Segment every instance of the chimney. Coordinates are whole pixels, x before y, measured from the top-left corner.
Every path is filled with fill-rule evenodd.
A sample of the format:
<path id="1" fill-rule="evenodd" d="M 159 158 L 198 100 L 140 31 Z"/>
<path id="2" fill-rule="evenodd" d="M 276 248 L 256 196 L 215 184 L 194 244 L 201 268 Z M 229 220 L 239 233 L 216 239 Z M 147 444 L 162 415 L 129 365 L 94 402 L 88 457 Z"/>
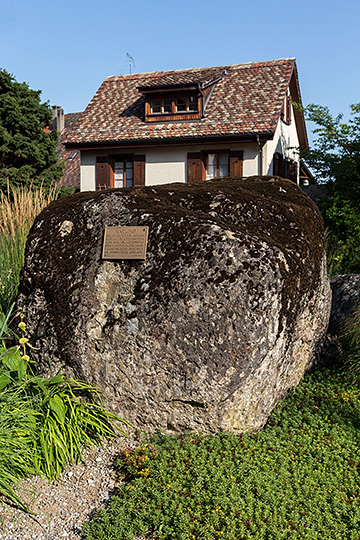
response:
<path id="1" fill-rule="evenodd" d="M 51 126 L 52 130 L 56 130 L 60 133 L 62 132 L 65 126 L 64 123 L 64 111 L 62 107 L 57 105 L 53 105 L 55 106 L 52 106 L 52 124 Z"/>

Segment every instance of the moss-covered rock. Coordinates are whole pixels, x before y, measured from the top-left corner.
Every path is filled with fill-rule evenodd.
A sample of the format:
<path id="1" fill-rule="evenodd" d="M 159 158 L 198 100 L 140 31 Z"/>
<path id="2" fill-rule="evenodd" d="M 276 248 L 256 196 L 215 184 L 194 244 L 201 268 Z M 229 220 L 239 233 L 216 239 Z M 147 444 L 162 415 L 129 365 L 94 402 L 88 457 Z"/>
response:
<path id="1" fill-rule="evenodd" d="M 31 331 L 33 344 L 39 348 L 38 359 L 42 371 L 54 371 L 64 362 L 67 372 L 101 388 L 105 404 L 138 428 L 149 431 L 160 430 L 170 432 L 188 429 L 207 432 L 255 430 L 262 426 L 275 405 L 315 361 L 317 349 L 326 331 L 330 307 L 330 291 L 326 268 L 322 220 L 315 204 L 293 183 L 275 177 L 215 181 L 190 185 L 180 184 L 76 194 L 52 203 L 37 219 L 29 237 L 18 302 Z M 147 261 L 104 261 L 101 257 L 104 230 L 105 226 L 148 225 L 150 229 Z"/>

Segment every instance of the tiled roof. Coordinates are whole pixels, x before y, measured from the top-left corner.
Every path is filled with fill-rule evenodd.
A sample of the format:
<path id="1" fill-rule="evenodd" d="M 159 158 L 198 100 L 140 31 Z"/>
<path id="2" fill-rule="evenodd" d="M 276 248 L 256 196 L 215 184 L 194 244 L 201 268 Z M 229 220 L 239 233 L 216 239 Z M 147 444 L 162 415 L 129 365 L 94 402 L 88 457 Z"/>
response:
<path id="1" fill-rule="evenodd" d="M 227 67 L 221 67 L 191 69 L 178 71 L 162 72 L 155 72 L 147 74 L 140 74 L 143 75 L 151 75 L 151 78 L 143 85 L 138 86 L 154 87 L 185 84 L 198 83 L 205 85 L 210 82 L 217 79 L 222 76 L 222 75 Z"/>
<path id="2" fill-rule="evenodd" d="M 80 189 L 80 150 L 69 150 L 65 148 L 64 143 L 65 140 L 69 135 L 79 119 L 82 113 L 71 113 L 65 115 L 65 127 L 61 134 L 60 134 L 57 146 L 57 152 L 60 160 L 65 161 L 65 170 L 61 180 L 54 185 L 58 188 L 61 187 L 72 187 L 78 190 Z"/>
<path id="3" fill-rule="evenodd" d="M 265 62 L 241 64 L 208 68 L 146 73 L 110 77 L 105 80 L 67 138 L 66 143 L 81 145 L 95 143 L 132 143 L 158 140 L 178 140 L 182 138 L 191 139 L 223 136 L 250 135 L 261 133 L 274 133 L 279 118 L 284 97 L 292 75 L 297 76 L 295 58 L 289 58 Z M 173 84 L 187 84 L 191 82 L 205 84 L 221 76 L 225 70 L 227 74 L 216 83 L 206 109 L 205 117 L 199 120 L 191 120 L 176 122 L 145 123 L 144 110 L 145 98 L 137 88 Z"/>

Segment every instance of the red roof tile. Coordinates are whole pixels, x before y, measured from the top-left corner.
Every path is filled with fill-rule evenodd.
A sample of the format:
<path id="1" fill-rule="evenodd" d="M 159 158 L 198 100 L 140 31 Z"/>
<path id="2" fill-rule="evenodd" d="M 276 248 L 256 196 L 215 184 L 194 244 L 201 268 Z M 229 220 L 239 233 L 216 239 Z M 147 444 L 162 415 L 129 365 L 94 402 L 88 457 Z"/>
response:
<path id="1" fill-rule="evenodd" d="M 255 134 L 260 133 L 274 133 L 279 118 L 284 97 L 292 75 L 297 76 L 295 58 L 263 62 L 164 72 L 154 72 L 110 77 L 105 80 L 67 138 L 66 144 L 116 143 L 143 142 L 154 140 L 172 140 Z M 226 75 L 216 83 L 206 109 L 205 117 L 199 120 L 191 120 L 176 122 L 147 123 L 144 119 L 144 110 L 145 98 L 138 89 L 138 87 L 199 83 L 203 85 L 220 77 L 226 69 Z M 291 97 L 300 102 L 300 95 Z"/>

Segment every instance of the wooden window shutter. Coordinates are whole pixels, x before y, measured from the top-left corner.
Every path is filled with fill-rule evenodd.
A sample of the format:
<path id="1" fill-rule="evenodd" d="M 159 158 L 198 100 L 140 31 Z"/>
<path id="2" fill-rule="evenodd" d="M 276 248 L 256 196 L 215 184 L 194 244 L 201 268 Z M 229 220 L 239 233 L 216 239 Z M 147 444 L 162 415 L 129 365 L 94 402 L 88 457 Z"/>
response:
<path id="1" fill-rule="evenodd" d="M 145 168 L 146 156 L 144 155 L 134 155 L 133 162 L 133 178 L 134 186 L 144 186 L 145 184 Z"/>
<path id="2" fill-rule="evenodd" d="M 293 182 L 297 183 L 297 176 L 298 166 L 297 162 L 296 162 L 292 160 L 290 164 L 290 173 L 289 177 Z"/>
<path id="3" fill-rule="evenodd" d="M 189 183 L 198 182 L 203 180 L 203 162 L 201 153 L 188 153 L 187 158 L 187 182 Z"/>
<path id="4" fill-rule="evenodd" d="M 283 158 L 282 154 L 281 154 L 277 152 L 274 153 L 273 162 L 273 175 L 282 177 L 284 176 L 283 163 Z"/>
<path id="5" fill-rule="evenodd" d="M 99 190 L 110 189 L 110 172 L 108 156 L 102 156 L 96 158 L 96 189 Z"/>
<path id="6" fill-rule="evenodd" d="M 243 175 L 243 151 L 231 151 L 229 155 L 229 176 L 232 177 L 242 177 Z"/>
<path id="7" fill-rule="evenodd" d="M 287 96 L 286 105 L 286 121 L 289 125 L 291 122 L 291 98 L 288 94 Z"/>
<path id="8" fill-rule="evenodd" d="M 284 173 L 283 177 L 287 179 L 289 179 L 291 178 L 290 174 L 291 168 L 291 163 L 289 159 L 285 159 L 284 162 Z"/>

